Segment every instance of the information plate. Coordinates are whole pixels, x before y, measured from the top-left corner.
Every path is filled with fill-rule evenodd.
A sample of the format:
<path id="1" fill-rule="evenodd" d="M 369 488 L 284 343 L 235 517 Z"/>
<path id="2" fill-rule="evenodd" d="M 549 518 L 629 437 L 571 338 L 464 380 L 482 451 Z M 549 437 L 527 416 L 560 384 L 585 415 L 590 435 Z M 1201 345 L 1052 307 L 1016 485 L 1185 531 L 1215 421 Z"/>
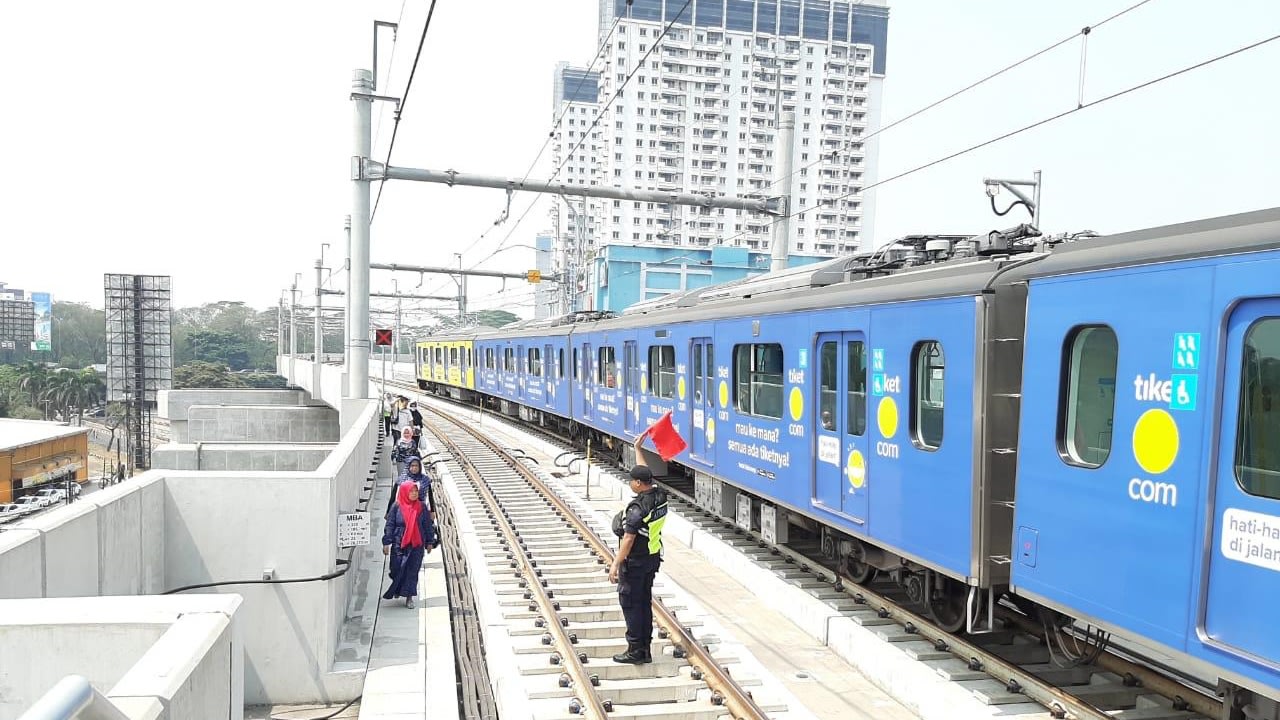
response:
<path id="1" fill-rule="evenodd" d="M 368 512 L 351 512 L 349 513 L 339 513 L 338 518 L 338 543 L 340 548 L 347 548 L 363 546 L 368 542 L 370 530 L 370 518 Z"/>

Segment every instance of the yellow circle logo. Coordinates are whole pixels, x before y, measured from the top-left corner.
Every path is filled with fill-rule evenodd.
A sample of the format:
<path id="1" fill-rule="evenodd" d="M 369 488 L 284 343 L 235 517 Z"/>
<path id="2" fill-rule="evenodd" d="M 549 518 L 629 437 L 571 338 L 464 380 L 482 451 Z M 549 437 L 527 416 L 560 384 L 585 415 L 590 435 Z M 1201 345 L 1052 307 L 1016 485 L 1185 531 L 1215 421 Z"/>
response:
<path id="1" fill-rule="evenodd" d="M 721 380 L 718 391 L 719 404 L 722 409 L 727 408 L 729 399 L 729 391 L 727 381 Z"/>
<path id="2" fill-rule="evenodd" d="M 1134 427 L 1132 441 L 1134 457 L 1141 468 L 1148 474 L 1161 474 L 1168 470 L 1176 459 L 1179 449 L 1179 435 L 1176 422 L 1166 410 L 1157 408 L 1148 410 L 1141 415 Z"/>
<path id="3" fill-rule="evenodd" d="M 799 422 L 802 416 L 804 408 L 803 393 L 799 387 L 793 387 L 789 395 L 789 410 L 793 421 Z"/>
<path id="4" fill-rule="evenodd" d="M 878 428 L 882 437 L 889 438 L 894 436 L 898 427 L 898 411 L 895 400 L 889 396 L 885 396 L 880 400 L 877 410 L 877 422 Z"/>
<path id="5" fill-rule="evenodd" d="M 705 433 L 706 439 L 709 444 L 713 444 L 715 437 L 715 420 L 712 418 L 708 418 L 706 422 L 706 428 Z"/>
<path id="6" fill-rule="evenodd" d="M 862 454 L 856 448 L 849 453 L 846 471 L 850 483 L 854 489 L 863 487 L 866 479 L 866 471 L 865 460 Z"/>
<path id="7" fill-rule="evenodd" d="M 645 374 L 641 374 L 640 379 L 640 389 L 642 393 L 647 392 L 647 378 Z"/>
<path id="8" fill-rule="evenodd" d="M 686 396 L 686 383 L 685 379 L 682 375 L 678 380 L 678 384 L 677 388 L 678 394 L 680 400 L 684 400 Z"/>

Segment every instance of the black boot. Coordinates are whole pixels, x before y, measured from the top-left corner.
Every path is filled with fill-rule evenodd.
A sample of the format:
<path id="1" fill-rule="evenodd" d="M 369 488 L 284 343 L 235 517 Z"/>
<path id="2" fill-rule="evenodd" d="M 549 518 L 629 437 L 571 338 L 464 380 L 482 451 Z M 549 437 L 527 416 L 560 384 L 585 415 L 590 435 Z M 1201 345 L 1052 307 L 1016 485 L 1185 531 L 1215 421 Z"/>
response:
<path id="1" fill-rule="evenodd" d="M 653 662 L 650 649 L 647 645 L 639 645 L 628 643 L 628 647 L 627 651 L 613 656 L 613 660 L 618 663 L 627 664 L 645 664 Z"/>

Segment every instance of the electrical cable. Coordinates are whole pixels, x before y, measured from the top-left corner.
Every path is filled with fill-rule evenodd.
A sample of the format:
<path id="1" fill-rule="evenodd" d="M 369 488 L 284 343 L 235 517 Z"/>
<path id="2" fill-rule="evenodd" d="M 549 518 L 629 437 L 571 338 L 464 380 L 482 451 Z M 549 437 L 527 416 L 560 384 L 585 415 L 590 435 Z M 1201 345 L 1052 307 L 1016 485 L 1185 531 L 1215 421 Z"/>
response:
<path id="1" fill-rule="evenodd" d="M 686 0 L 681 9 L 665 26 L 662 32 L 626 76 L 607 103 L 600 110 L 577 144 L 569 152 L 564 159 L 555 169 L 546 182 L 553 182 L 568 161 L 586 141 L 610 108 L 622 95 L 625 88 L 631 80 L 644 66 L 645 62 L 660 46 L 674 25 L 690 7 L 692 0 Z M 499 244 L 492 252 L 468 269 L 476 267 L 496 255 L 508 242 L 537 201 L 536 196 L 534 201 L 527 207 L 515 224 Z"/>
<path id="2" fill-rule="evenodd" d="M 1089 108 L 1096 106 L 1231 57 L 1273 42 L 1280 38 L 1277 34 L 1179 69 L 1047 117 L 933 160 L 829 200 L 835 202 L 900 179 L 1004 140 L 1013 137 Z M 771 228 L 784 219 L 821 207 L 821 204 L 801 208 L 774 219 L 765 229 Z M 746 231 L 728 237 L 725 242 L 744 236 Z"/>
<path id="3" fill-rule="evenodd" d="M 394 70 L 394 62 L 398 41 L 398 29 L 403 20 L 405 9 L 407 4 L 407 0 L 402 0 L 401 7 L 397 19 L 396 26 L 393 30 L 393 39 L 388 62 L 388 70 L 386 82 L 389 86 Z M 385 104 L 379 104 L 377 117 L 374 123 L 373 128 L 372 147 L 376 147 L 384 111 Z M 377 29 L 375 26 L 375 34 Z"/>
<path id="4" fill-rule="evenodd" d="M 1086 37 L 1094 30 L 1152 1 L 1140 0 L 1140 1 L 1114 14 L 1091 26 L 1087 26 L 1056 42 L 976 81 L 904 116 L 858 139 L 860 144 L 896 126 L 906 122 L 965 93 L 978 87 L 1079 37 Z M 828 154 L 824 152 L 813 162 L 792 173 L 790 177 L 796 177 L 800 172 L 811 168 L 824 160 Z M 766 191 L 786 178 L 779 178 L 764 186 Z M 834 158 L 840 151 L 833 151 L 830 155 Z"/>
<path id="5" fill-rule="evenodd" d="M 437 0 L 432 0 L 415 55 L 406 86 L 393 117 L 393 127 L 384 165 L 389 166 L 398 132 L 398 127 L 408 100 L 427 35 L 429 29 L 431 25 Z M 384 177 L 379 183 L 378 192 L 370 216 L 371 225 L 376 215 L 386 180 Z"/>

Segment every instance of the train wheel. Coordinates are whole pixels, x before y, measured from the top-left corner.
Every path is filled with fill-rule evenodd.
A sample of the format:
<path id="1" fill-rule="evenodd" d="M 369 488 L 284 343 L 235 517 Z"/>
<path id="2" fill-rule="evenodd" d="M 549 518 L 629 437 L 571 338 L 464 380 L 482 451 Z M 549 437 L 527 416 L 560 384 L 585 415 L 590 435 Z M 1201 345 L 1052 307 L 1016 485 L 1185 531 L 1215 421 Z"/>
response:
<path id="1" fill-rule="evenodd" d="M 959 632 L 965 627 L 967 586 L 952 579 L 931 572 L 929 579 L 929 592 L 928 609 L 930 617 L 945 631 L 953 633 Z"/>
<path id="2" fill-rule="evenodd" d="M 877 569 L 872 565 L 866 562 L 866 556 L 865 547 L 862 543 L 854 540 L 849 554 L 845 556 L 844 561 L 846 571 L 853 582 L 864 585 L 872 581 L 877 573 Z"/>

